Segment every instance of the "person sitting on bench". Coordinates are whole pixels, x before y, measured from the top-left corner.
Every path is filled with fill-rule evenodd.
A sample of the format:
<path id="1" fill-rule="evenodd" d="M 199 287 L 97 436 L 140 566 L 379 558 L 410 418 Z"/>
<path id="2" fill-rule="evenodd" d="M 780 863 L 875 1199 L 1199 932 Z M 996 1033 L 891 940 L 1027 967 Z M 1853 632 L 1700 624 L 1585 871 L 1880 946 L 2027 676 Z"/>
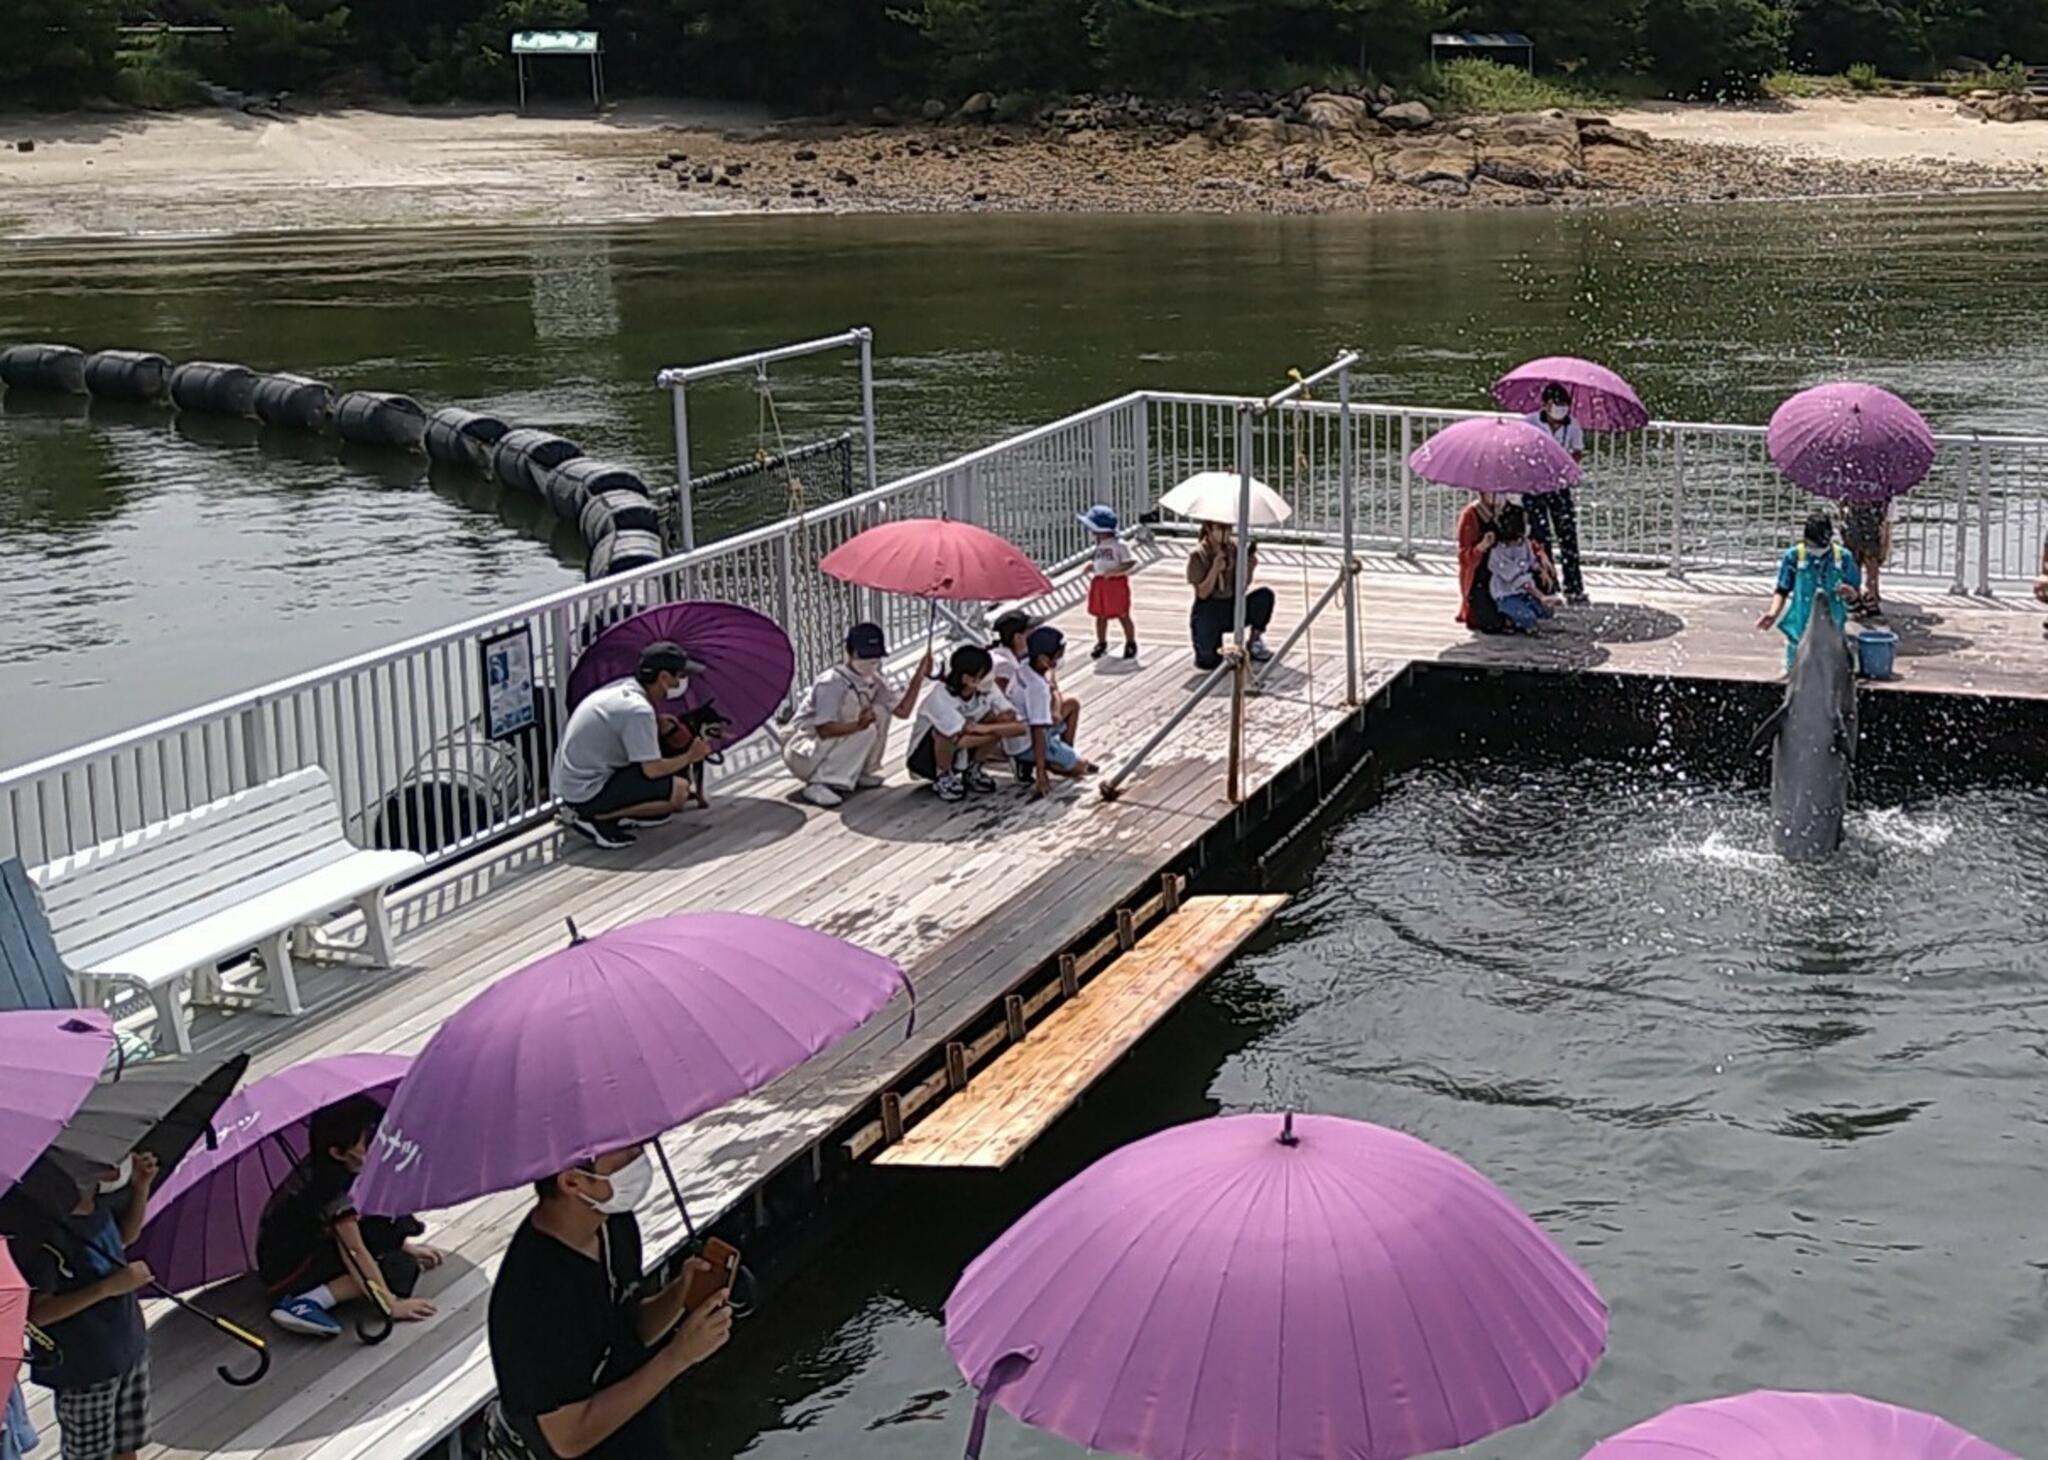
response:
<path id="1" fill-rule="evenodd" d="M 384 1111 L 375 1101 L 360 1095 L 317 1111 L 309 1123 L 309 1152 L 270 1196 L 259 1219 L 257 1243 L 258 1274 L 272 1302 L 271 1320 L 288 1332 L 329 1339 L 343 1332 L 330 1311 L 339 1304 L 375 1296 L 394 1321 L 420 1321 L 435 1314 L 434 1305 L 410 1296 L 421 1272 L 439 1266 L 441 1253 L 414 1240 L 425 1230 L 416 1218 L 358 1217 L 350 1191 Z"/>
<path id="2" fill-rule="evenodd" d="M 567 829 L 608 850 L 632 845 L 631 829 L 661 825 L 694 794 L 689 777 L 683 773 L 706 758 L 714 748 L 706 738 L 694 735 L 676 754 L 663 754 L 659 710 L 681 702 L 692 676 L 703 668 L 674 643 L 663 641 L 648 645 L 641 654 L 635 678 L 602 686 L 583 699 L 570 716 L 553 760 L 550 785 L 562 808 L 561 817 Z"/>

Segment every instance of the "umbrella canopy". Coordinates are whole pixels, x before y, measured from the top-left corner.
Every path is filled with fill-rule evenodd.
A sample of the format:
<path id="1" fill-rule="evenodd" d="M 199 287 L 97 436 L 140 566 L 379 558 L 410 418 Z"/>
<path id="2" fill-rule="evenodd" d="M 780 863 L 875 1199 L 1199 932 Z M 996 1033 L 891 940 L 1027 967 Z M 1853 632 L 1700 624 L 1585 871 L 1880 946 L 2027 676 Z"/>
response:
<path id="1" fill-rule="evenodd" d="M 103 1171 L 139 1152 L 155 1155 L 163 1178 L 171 1176 L 194 1145 L 212 1137 L 212 1120 L 247 1070 L 247 1053 L 223 1059 L 166 1057 L 123 1068 L 93 1086 L 42 1157 L 25 1173 L 15 1194 L 0 1204 L 0 1230 L 14 1231 L 64 1214 Z"/>
<path id="2" fill-rule="evenodd" d="M 735 913 L 694 913 L 652 920 L 584 939 L 511 975 L 474 998 L 435 1033 L 398 1087 L 354 1192 L 365 1213 L 397 1216 L 448 1206 L 569 1169 L 600 1154 L 641 1143 L 765 1085 L 862 1023 L 908 984 L 898 964 L 832 937 L 771 918 Z"/>
<path id="3" fill-rule="evenodd" d="M 1837 382 L 1812 388 L 1790 397 L 1777 408 L 1768 425 L 1766 441 L 1770 458 L 1788 478 L 1805 490 L 1853 505 L 1882 503 L 1920 483 L 1930 470 L 1937 452 L 1933 434 L 1925 419 L 1901 398 L 1875 385 Z"/>
<path id="4" fill-rule="evenodd" d="M 940 519 L 903 519 L 872 527 L 822 557 L 820 570 L 843 581 L 888 592 L 930 600 L 993 601 L 1031 598 L 1050 591 L 1050 581 L 1024 551 L 997 535 L 972 524 Z"/>
<path id="5" fill-rule="evenodd" d="M 1617 373 L 1592 361 L 1570 356 L 1552 356 L 1532 360 L 1507 373 L 1494 383 L 1493 396 L 1503 408 L 1525 414 L 1540 411 L 1544 387 L 1555 383 L 1570 391 L 1573 416 L 1585 429 L 1600 431 L 1635 431 L 1647 426 L 1650 415 L 1631 385 Z"/>
<path id="6" fill-rule="evenodd" d="M 762 727 L 782 704 L 794 675 L 795 653 L 788 635 L 772 619 L 743 606 L 720 602 L 696 601 L 659 605 L 606 628 L 580 656 L 569 678 L 567 702 L 571 710 L 593 691 L 611 682 L 635 676 L 642 650 L 654 642 L 675 642 L 705 667 L 692 677 L 685 696 L 665 712 L 686 713 L 712 703 L 730 728 L 723 744 L 735 743 Z"/>
<path id="7" fill-rule="evenodd" d="M 1203 471 L 1190 476 L 1159 499 L 1162 508 L 1196 520 L 1234 526 L 1238 522 L 1242 480 L 1238 474 L 1224 471 Z M 1249 523 L 1252 528 L 1278 526 L 1292 515 L 1291 506 L 1263 482 L 1252 478 Z"/>
<path id="8" fill-rule="evenodd" d="M 1576 486 L 1582 476 L 1579 465 L 1546 431 L 1521 420 L 1494 417 L 1463 419 L 1439 431 L 1410 455 L 1409 465 L 1416 474 L 1439 484 L 1492 494 L 1537 495 Z"/>
<path id="9" fill-rule="evenodd" d="M 1676 1407 L 1595 1445 L 1584 1460 L 1813 1460 L 1814 1456 L 1861 1460 L 2018 1460 L 2015 1456 L 1935 1416 L 1847 1394 L 1759 1391 Z"/>
<path id="10" fill-rule="evenodd" d="M 240 1275 L 255 1268 L 258 1223 L 271 1195 L 309 1151 L 309 1124 L 317 1111 L 351 1097 L 365 1095 L 387 1102 L 412 1060 L 405 1056 L 363 1053 L 312 1060 L 251 1083 L 225 1101 L 215 1117 L 218 1145 L 192 1154 L 153 1192 L 149 1216 L 132 1256 L 148 1262 L 159 1283 L 181 1292 Z"/>
<path id="11" fill-rule="evenodd" d="M 0 1194 L 12 1187 L 51 1146 L 97 1084 L 115 1040 L 108 1016 L 96 1010 L 36 1010 L 0 1014 L 0 1117 Z"/>
<path id="12" fill-rule="evenodd" d="M 1090 1448 L 1160 1460 L 1389 1460 L 1463 1446 L 1536 1415 L 1584 1380 L 1605 1348 L 1606 1308 L 1584 1272 L 1497 1188 L 1456 1158 L 1394 1130 L 1333 1117 L 1250 1115 L 1206 1120 L 1168 1130 L 1112 1153 L 1038 1205 L 969 1266 L 946 1304 L 946 1344 L 968 1381 L 1022 1420 Z"/>
<path id="13" fill-rule="evenodd" d="M 0 1407 L 4 1407 L 7 1395 L 11 1392 L 26 1354 L 25 1333 L 31 1292 L 12 1259 L 9 1244 L 0 1241 Z"/>

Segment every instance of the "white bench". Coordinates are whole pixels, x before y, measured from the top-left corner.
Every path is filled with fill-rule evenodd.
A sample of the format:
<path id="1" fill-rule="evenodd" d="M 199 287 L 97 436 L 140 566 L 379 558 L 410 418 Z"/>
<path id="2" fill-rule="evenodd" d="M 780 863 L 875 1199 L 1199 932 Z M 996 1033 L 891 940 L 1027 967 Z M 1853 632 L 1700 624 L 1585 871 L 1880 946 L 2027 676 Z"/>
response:
<path id="1" fill-rule="evenodd" d="M 57 946 L 74 975 L 82 1004 L 98 1004 L 111 986 L 129 985 L 144 991 L 158 1010 L 160 1034 L 181 1054 L 192 1047 L 181 992 L 197 976 L 200 987 L 211 986 L 216 965 L 249 949 L 262 954 L 269 1007 L 282 1014 L 302 1013 L 290 946 L 297 931 L 354 902 L 363 912 L 366 955 L 379 967 L 390 966 L 393 948 L 384 897 L 393 882 L 425 867 L 424 858 L 410 851 L 361 851 L 346 839 L 328 775 L 316 767 L 298 771 L 31 870 Z"/>

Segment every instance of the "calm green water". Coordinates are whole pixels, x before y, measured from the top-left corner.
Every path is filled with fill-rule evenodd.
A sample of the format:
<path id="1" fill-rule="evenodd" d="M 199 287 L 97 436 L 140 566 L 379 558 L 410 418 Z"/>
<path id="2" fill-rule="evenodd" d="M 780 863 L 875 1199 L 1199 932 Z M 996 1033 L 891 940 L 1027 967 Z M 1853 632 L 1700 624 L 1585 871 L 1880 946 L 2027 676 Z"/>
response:
<path id="1" fill-rule="evenodd" d="M 2037 382 L 2048 372 L 2048 201 L 1989 199 L 1926 204 L 1804 205 L 1563 215 L 1534 211 L 1363 218 L 921 218 L 705 221 L 567 232 L 487 231 L 9 250 L 0 269 L 0 340 L 48 338 L 309 371 L 350 386 L 404 389 L 431 404 L 466 403 L 546 426 L 658 476 L 672 459 L 666 400 L 650 383 L 657 368 L 867 322 L 877 329 L 884 471 L 915 467 L 1134 387 L 1261 390 L 1351 344 L 1366 350 L 1365 397 L 1474 405 L 1499 369 L 1529 355 L 1570 350 L 1609 358 L 1665 417 L 1759 420 L 1791 388 L 1844 371 L 1876 375 L 1914 398 L 1943 426 L 2048 430 Z M 15 398 L 0 404 L 0 702 L 37 710 L 0 718 L 2 765 L 578 579 L 571 543 L 551 550 L 533 505 L 461 476 L 430 484 L 423 464 L 150 413 L 47 409 Z M 793 442 L 855 425 L 858 399 L 848 361 L 778 371 L 781 430 Z M 757 442 L 757 405 L 745 381 L 707 389 L 693 415 L 699 465 L 743 458 Z M 779 513 L 777 501 L 724 499 L 701 508 L 706 531 Z"/>

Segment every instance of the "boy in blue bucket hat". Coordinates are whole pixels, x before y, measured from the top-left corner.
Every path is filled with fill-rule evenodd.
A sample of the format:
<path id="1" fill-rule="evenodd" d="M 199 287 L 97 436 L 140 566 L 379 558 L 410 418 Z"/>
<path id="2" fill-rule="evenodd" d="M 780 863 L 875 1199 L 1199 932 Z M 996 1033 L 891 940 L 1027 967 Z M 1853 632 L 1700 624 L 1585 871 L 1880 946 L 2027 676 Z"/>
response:
<path id="1" fill-rule="evenodd" d="M 1826 511 L 1816 510 L 1806 520 L 1801 541 L 1787 548 L 1781 558 L 1772 604 L 1756 622 L 1759 629 L 1777 628 L 1786 636 L 1785 664 L 1789 672 L 1817 594 L 1825 594 L 1828 610 L 1837 631 L 1845 629 L 1849 605 L 1859 599 L 1863 575 L 1854 557 L 1834 540 L 1832 519 Z"/>
<path id="2" fill-rule="evenodd" d="M 1120 539 L 1118 515 L 1108 505 L 1096 504 L 1077 519 L 1093 536 L 1094 544 L 1089 570 L 1091 577 L 1087 605 L 1095 620 L 1096 642 L 1090 657 L 1100 660 L 1108 651 L 1108 626 L 1111 619 L 1118 620 L 1124 636 L 1123 658 L 1136 659 L 1138 652 L 1134 622 L 1131 615 L 1131 589 L 1129 578 L 1137 565 L 1131 548 Z"/>

